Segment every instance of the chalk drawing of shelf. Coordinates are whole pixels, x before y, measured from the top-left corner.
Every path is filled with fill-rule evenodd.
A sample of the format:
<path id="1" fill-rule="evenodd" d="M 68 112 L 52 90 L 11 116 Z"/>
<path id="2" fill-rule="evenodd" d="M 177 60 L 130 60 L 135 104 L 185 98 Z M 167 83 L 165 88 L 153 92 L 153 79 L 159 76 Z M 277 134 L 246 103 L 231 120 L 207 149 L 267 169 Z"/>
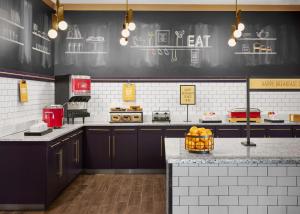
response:
<path id="1" fill-rule="evenodd" d="M 13 43 L 23 46 L 24 46 L 24 43 L 19 42 L 8 38 L 4 37 L 0 35 L 0 39 Z"/>
<path id="2" fill-rule="evenodd" d="M 236 40 L 240 41 L 275 41 L 278 39 L 276 38 L 240 38 Z"/>
<path id="3" fill-rule="evenodd" d="M 275 55 L 278 53 L 276 52 L 234 52 L 234 54 L 239 55 Z"/>
<path id="4" fill-rule="evenodd" d="M 41 53 L 48 55 L 50 55 L 50 53 L 46 51 L 44 51 L 34 47 L 32 47 L 32 49 Z"/>
<path id="5" fill-rule="evenodd" d="M 0 20 L 1 20 L 12 25 L 17 27 L 21 29 L 24 29 L 24 27 L 16 23 L 5 18 L 0 16 Z"/>
<path id="6" fill-rule="evenodd" d="M 194 47 L 196 46 L 131 46 L 131 48 L 134 48 L 144 50 L 155 50 L 159 49 L 176 50 L 197 50 L 201 49 L 212 48 L 212 46 Z"/>
<path id="7" fill-rule="evenodd" d="M 65 52 L 65 54 L 106 54 L 109 52 L 94 52 L 96 51 L 88 52 L 71 52 L 67 51 L 69 52 Z"/>
<path id="8" fill-rule="evenodd" d="M 48 38 L 41 35 L 35 32 L 32 32 L 32 34 L 45 40 L 50 42 L 50 38 L 49 40 Z"/>
<path id="9" fill-rule="evenodd" d="M 80 38 L 72 37 L 68 37 L 65 39 L 70 40 L 83 40 L 85 38 Z"/>

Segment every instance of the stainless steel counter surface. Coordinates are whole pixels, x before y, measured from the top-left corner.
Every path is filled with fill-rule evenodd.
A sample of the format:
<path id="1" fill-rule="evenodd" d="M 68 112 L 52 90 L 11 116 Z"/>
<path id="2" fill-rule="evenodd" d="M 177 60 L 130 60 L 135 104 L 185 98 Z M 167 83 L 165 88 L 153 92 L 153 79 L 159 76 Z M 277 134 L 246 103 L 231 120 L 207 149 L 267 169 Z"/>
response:
<path id="1" fill-rule="evenodd" d="M 200 164 L 252 164 L 300 164 L 300 138 L 254 138 L 250 140 L 258 145 L 255 147 L 246 147 L 240 144 L 246 139 L 240 138 L 215 138 L 215 149 L 209 154 L 203 154 L 191 153 L 185 150 L 184 145 L 184 138 L 165 138 L 165 145 L 166 159 L 168 163 L 193 164 L 193 163 Z"/>

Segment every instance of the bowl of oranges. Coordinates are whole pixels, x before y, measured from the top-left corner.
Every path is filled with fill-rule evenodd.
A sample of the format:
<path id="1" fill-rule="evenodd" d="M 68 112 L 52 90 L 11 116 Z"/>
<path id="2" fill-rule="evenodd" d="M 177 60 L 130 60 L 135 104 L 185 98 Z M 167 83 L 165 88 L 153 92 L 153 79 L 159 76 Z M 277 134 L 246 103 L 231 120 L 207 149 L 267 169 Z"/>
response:
<path id="1" fill-rule="evenodd" d="M 208 153 L 212 151 L 214 148 L 214 137 L 212 132 L 210 129 L 200 128 L 199 128 L 195 126 L 191 127 L 185 137 L 185 149 L 189 151 L 190 152 L 204 153 Z"/>

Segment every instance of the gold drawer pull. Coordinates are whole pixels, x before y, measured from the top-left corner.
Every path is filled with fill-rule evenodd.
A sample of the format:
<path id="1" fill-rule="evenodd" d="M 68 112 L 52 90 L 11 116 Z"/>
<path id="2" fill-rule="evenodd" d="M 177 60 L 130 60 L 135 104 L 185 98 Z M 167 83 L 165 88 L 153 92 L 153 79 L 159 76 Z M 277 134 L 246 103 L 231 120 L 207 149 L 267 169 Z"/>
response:
<path id="1" fill-rule="evenodd" d="M 269 129 L 272 131 L 291 131 L 291 129 Z"/>
<path id="2" fill-rule="evenodd" d="M 223 131 L 239 131 L 241 129 L 218 129 L 216 130 Z"/>
<path id="3" fill-rule="evenodd" d="M 165 129 L 168 131 L 187 131 L 187 129 Z"/>
<path id="4" fill-rule="evenodd" d="M 163 129 L 139 129 L 142 131 L 161 131 Z"/>
<path id="5" fill-rule="evenodd" d="M 71 138 L 68 137 L 64 139 L 61 141 L 63 142 L 67 141 Z"/>
<path id="6" fill-rule="evenodd" d="M 265 131 L 265 129 L 250 129 L 250 131 Z M 246 131 L 248 129 L 243 129 Z"/>
<path id="7" fill-rule="evenodd" d="M 114 129 L 114 131 L 135 131 L 137 129 Z"/>
<path id="8" fill-rule="evenodd" d="M 52 148 L 53 148 L 61 144 L 62 142 L 60 140 L 59 142 L 55 144 L 50 146 Z"/>
<path id="9" fill-rule="evenodd" d="M 88 129 L 88 131 L 93 131 L 104 132 L 108 132 L 111 130 L 109 129 Z"/>

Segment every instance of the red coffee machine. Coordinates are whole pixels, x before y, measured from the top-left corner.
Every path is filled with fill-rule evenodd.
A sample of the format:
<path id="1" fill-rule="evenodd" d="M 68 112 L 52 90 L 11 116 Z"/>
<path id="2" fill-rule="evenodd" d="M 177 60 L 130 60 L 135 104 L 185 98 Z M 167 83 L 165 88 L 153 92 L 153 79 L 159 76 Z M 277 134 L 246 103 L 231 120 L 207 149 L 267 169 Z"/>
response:
<path id="1" fill-rule="evenodd" d="M 43 109 L 43 121 L 48 124 L 48 128 L 61 128 L 63 125 L 64 113 L 64 109 L 62 105 L 51 105 L 44 108 Z"/>
<path id="2" fill-rule="evenodd" d="M 68 124 L 71 117 L 73 124 L 75 118 L 82 118 L 84 124 L 85 117 L 89 117 L 90 113 L 87 110 L 87 104 L 91 97 L 91 77 L 83 75 L 65 75 L 61 76 L 55 76 L 55 103 L 58 104 L 63 105 L 65 109 L 65 116 L 67 119 Z"/>

